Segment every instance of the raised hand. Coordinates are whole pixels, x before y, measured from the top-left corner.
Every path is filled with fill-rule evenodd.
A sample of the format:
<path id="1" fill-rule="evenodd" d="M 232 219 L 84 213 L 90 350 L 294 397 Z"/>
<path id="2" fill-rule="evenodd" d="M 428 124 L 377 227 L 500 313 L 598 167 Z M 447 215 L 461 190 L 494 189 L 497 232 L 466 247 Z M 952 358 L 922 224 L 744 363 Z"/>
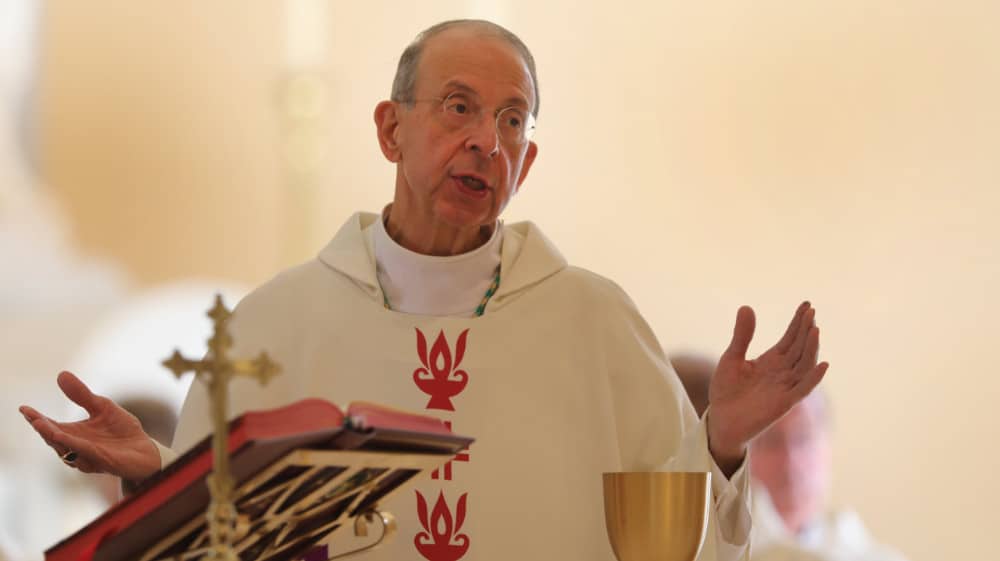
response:
<path id="1" fill-rule="evenodd" d="M 775 345 L 755 359 L 747 361 L 746 354 L 755 329 L 754 311 L 746 305 L 739 309 L 731 343 L 721 357 L 709 389 L 710 411 L 708 421 L 709 447 L 719 467 L 731 474 L 743 459 L 748 442 L 781 417 L 820 382 L 828 369 L 828 363 L 817 363 L 819 344 L 819 331 L 815 324 L 815 310 L 807 301 L 799 306 L 784 335 Z"/>
<path id="2" fill-rule="evenodd" d="M 130 481 L 141 481 L 158 471 L 161 467 L 159 453 L 151 438 L 144 432 L 138 419 L 109 399 L 92 393 L 87 386 L 74 375 L 68 372 L 61 372 L 57 379 L 58 385 L 67 397 L 87 411 L 89 418 L 81 421 L 65 423 L 55 421 L 28 406 L 21 406 L 19 410 L 35 430 L 56 453 L 69 465 L 87 473 L 109 473 Z"/>

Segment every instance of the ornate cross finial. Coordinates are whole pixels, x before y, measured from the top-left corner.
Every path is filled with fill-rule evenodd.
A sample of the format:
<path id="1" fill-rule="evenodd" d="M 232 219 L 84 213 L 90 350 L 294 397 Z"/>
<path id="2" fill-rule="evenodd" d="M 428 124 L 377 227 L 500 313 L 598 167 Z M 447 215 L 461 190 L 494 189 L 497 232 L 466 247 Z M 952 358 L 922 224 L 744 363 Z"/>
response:
<path id="1" fill-rule="evenodd" d="M 240 561 L 232 546 L 237 537 L 237 514 L 232 499 L 234 484 L 229 468 L 228 433 L 228 383 L 235 375 L 255 378 L 264 385 L 280 372 L 280 367 L 264 352 L 249 360 L 228 358 L 228 352 L 232 346 L 232 338 L 228 331 L 228 323 L 231 313 L 222 302 L 221 295 L 217 295 L 214 306 L 208 313 L 214 324 L 213 335 L 208 341 L 208 351 L 205 357 L 197 361 L 184 358 L 177 349 L 170 358 L 162 363 L 178 377 L 193 370 L 197 379 L 206 385 L 209 393 L 213 430 L 214 469 L 208 480 L 212 499 L 206 514 L 211 534 L 211 553 L 206 561 Z"/>

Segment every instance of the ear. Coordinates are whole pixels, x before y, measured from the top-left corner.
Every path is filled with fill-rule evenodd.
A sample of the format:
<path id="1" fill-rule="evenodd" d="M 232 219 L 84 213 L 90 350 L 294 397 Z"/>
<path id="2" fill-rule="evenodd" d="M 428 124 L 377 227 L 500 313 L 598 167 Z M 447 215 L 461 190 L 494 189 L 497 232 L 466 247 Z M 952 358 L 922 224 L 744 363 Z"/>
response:
<path id="1" fill-rule="evenodd" d="M 526 178 L 531 167 L 537 155 L 538 149 L 537 145 L 533 141 L 529 141 L 529 145 L 523 162 L 520 174 L 517 181 L 517 189 L 518 191 Z"/>
<path id="2" fill-rule="evenodd" d="M 397 104 L 391 101 L 382 101 L 376 107 L 374 111 L 374 118 L 378 140 L 382 151 L 387 160 L 391 162 L 396 163 L 401 160 L 401 153 L 398 142 L 399 126 L 399 121 L 398 108 Z"/>

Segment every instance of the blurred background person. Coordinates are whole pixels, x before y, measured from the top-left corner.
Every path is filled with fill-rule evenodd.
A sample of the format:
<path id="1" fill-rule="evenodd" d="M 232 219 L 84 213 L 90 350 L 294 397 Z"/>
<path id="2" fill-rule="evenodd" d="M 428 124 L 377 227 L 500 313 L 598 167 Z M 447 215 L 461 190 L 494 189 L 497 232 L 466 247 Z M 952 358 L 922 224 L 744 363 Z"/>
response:
<path id="1" fill-rule="evenodd" d="M 814 391 L 753 441 L 750 450 L 750 473 L 753 483 L 753 536 L 752 561 L 805 561 L 815 559 L 835 561 L 904 561 L 904 557 L 895 550 L 874 540 L 855 511 L 847 509 L 833 509 L 829 507 L 832 458 L 831 427 L 828 398 L 822 390 Z M 710 405 L 708 383 L 714 371 L 716 361 L 696 353 L 671 354 L 670 360 L 696 411 L 701 415 Z"/>
<path id="2" fill-rule="evenodd" d="M 830 435 L 831 421 L 828 398 L 823 390 L 815 390 L 752 442 L 750 457 L 751 476 L 756 485 L 754 491 L 755 546 L 760 553 L 759 560 L 770 559 L 767 555 L 768 545 L 792 542 L 809 551 L 820 552 L 837 561 L 904 561 L 903 556 L 895 550 L 874 540 L 857 513 L 849 509 L 831 509 L 828 503 L 831 478 L 832 451 Z"/>

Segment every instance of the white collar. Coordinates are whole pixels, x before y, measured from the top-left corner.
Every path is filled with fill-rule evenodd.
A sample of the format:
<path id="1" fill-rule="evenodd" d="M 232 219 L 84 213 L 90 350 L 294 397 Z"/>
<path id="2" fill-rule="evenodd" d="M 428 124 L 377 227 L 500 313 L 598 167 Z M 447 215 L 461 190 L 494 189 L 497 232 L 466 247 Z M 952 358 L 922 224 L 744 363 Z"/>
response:
<path id="1" fill-rule="evenodd" d="M 567 261 L 536 225 L 529 221 L 502 225 L 501 269 L 502 275 L 500 287 L 487 305 L 487 313 L 499 309 L 516 300 L 527 289 L 567 268 Z M 379 221 L 379 215 L 367 212 L 357 212 L 350 217 L 318 254 L 318 260 L 332 271 L 345 276 L 353 282 L 362 293 L 382 304 L 383 294 L 378 281 L 374 245 L 374 224 Z"/>
<path id="2" fill-rule="evenodd" d="M 473 317 L 484 296 L 494 279 L 501 262 L 501 249 L 503 237 L 503 226 L 498 223 L 488 241 L 474 250 L 454 256 L 430 256 L 414 252 L 400 245 L 389 236 L 383 220 L 376 220 L 369 227 L 373 241 L 378 280 L 384 294 L 393 310 L 406 313 L 433 316 Z"/>

